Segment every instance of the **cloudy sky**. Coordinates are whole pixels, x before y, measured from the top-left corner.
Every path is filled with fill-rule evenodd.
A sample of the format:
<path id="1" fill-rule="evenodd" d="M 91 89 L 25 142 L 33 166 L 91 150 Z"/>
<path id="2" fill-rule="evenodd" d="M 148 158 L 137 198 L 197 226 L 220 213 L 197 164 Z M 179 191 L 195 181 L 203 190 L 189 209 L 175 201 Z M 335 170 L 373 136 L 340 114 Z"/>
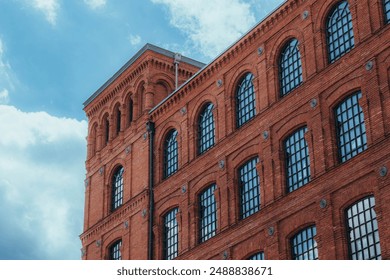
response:
<path id="1" fill-rule="evenodd" d="M 80 259 L 81 244 L 78 237 L 82 231 L 83 215 L 86 141 L 87 121 L 81 104 L 123 65 L 146 43 L 151 43 L 198 60 L 207 64 L 285 0 L 73 0 L 0 0 L 0 259 Z"/>

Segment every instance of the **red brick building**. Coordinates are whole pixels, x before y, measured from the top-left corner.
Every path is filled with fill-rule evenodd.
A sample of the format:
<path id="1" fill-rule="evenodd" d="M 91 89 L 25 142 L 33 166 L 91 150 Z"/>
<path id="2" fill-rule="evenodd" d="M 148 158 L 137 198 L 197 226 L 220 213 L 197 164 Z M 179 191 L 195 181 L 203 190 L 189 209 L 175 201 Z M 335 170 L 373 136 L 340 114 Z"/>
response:
<path id="1" fill-rule="evenodd" d="M 390 24 L 390 0 L 320 0 L 288 0 L 213 61 L 206 65 L 149 44 L 142 49 L 90 98 L 84 104 L 89 123 L 84 231 L 81 235 L 83 259 L 350 259 L 390 259 Z"/>

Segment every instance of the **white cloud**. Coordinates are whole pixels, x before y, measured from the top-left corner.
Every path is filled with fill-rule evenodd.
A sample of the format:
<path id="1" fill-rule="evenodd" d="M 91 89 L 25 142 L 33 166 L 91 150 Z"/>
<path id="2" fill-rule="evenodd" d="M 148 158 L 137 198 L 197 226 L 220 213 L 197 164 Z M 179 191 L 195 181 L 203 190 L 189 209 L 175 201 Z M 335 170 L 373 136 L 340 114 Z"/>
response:
<path id="1" fill-rule="evenodd" d="M 106 4 L 106 0 L 84 0 L 84 3 L 88 5 L 90 8 L 95 9 L 101 8 L 105 6 Z"/>
<path id="2" fill-rule="evenodd" d="M 9 94 L 7 89 L 4 89 L 0 91 L 0 104 L 8 104 L 9 100 Z"/>
<path id="3" fill-rule="evenodd" d="M 201 53 L 209 57 L 213 57 L 220 53 L 252 27 L 256 21 L 253 13 L 251 10 L 251 5 L 241 0 L 200 0 L 196 1 L 178 0 L 150 0 L 156 4 L 162 4 L 166 6 L 170 13 L 170 21 L 171 25 L 183 31 L 189 38 L 194 48 L 198 48 Z"/>
<path id="4" fill-rule="evenodd" d="M 129 38 L 130 44 L 133 46 L 138 46 L 141 42 L 142 39 L 141 38 L 139 35 L 130 35 Z"/>
<path id="5" fill-rule="evenodd" d="M 85 138 L 87 129 L 87 122 L 66 118 L 57 118 L 44 112 L 30 113 L 23 112 L 12 106 L 0 105 L 0 203 L 5 211 L 0 211 L 0 223 L 2 227 L 2 237 L 0 241 L 0 249 L 4 258 L 23 259 L 79 259 L 81 244 L 78 237 L 82 230 L 84 191 L 83 183 L 85 175 L 84 163 L 86 148 Z"/>
<path id="6" fill-rule="evenodd" d="M 56 24 L 57 16 L 58 11 L 60 7 L 58 0 L 33 0 L 31 4 L 36 9 L 44 13 L 46 19 L 50 24 L 54 25 Z M 30 2 L 29 0 L 28 3 Z"/>

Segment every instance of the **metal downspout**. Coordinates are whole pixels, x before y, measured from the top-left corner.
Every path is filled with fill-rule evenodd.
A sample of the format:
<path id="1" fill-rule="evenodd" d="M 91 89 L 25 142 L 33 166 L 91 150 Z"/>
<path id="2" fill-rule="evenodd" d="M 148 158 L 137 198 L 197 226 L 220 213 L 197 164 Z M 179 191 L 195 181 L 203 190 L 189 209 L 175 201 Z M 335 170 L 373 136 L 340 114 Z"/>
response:
<path id="1" fill-rule="evenodd" d="M 153 154 L 154 152 L 154 140 L 155 126 L 152 121 L 148 121 L 146 125 L 149 136 L 149 212 L 148 235 L 148 260 L 152 260 L 153 258 L 154 237 L 153 235 L 154 213 L 154 193 L 153 189 L 154 187 L 154 158 Z"/>

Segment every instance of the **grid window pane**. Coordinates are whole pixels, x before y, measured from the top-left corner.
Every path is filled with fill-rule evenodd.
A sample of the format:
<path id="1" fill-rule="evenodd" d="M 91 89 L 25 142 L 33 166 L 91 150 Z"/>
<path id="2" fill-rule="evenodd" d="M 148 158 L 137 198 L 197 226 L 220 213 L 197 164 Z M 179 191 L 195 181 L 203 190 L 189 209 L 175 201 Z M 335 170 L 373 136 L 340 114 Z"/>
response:
<path id="1" fill-rule="evenodd" d="M 168 134 L 165 141 L 164 150 L 164 178 L 166 178 L 170 176 L 175 173 L 178 169 L 178 147 L 177 136 L 178 134 L 176 130 L 171 130 Z"/>
<path id="2" fill-rule="evenodd" d="M 163 241 L 163 258 L 167 260 L 171 260 L 178 256 L 178 226 L 176 218 L 176 216 L 178 212 L 178 208 L 176 208 L 168 212 L 164 217 L 164 228 L 163 232 L 164 236 Z"/>
<path id="3" fill-rule="evenodd" d="M 216 211 L 216 203 L 214 193 L 217 185 L 214 184 L 208 188 L 203 192 L 199 195 L 200 221 L 200 242 L 203 242 L 214 236 L 216 233 L 217 222 Z"/>
<path id="4" fill-rule="evenodd" d="M 292 259 L 297 260 L 318 260 L 318 254 L 317 243 L 315 239 L 316 233 L 316 229 L 315 225 L 310 227 L 306 228 L 296 234 L 291 240 L 292 255 Z"/>
<path id="5" fill-rule="evenodd" d="M 302 71 L 301 58 L 298 46 L 298 39 L 291 39 L 286 45 L 283 49 L 281 53 L 279 68 L 281 96 L 284 96 L 300 85 L 302 82 Z"/>
<path id="6" fill-rule="evenodd" d="M 287 191 L 291 192 L 306 184 L 310 181 L 310 161 L 307 143 L 304 136 L 308 128 L 304 127 L 298 130 L 288 137 L 284 142 L 285 155 L 286 163 L 286 181 Z"/>
<path id="7" fill-rule="evenodd" d="M 384 5 L 384 8 L 385 20 L 387 24 L 390 23 L 390 0 L 385 0 L 383 1 Z"/>
<path id="8" fill-rule="evenodd" d="M 115 173 L 113 177 L 112 184 L 112 194 L 111 209 L 114 210 L 121 206 L 123 202 L 123 176 L 124 168 L 120 167 Z"/>
<path id="9" fill-rule="evenodd" d="M 347 209 L 346 212 L 348 228 L 347 236 L 349 243 L 349 258 L 353 260 L 366 260 L 381 259 L 381 254 L 379 234 L 375 210 L 374 211 L 375 203 L 375 198 L 372 195 L 359 201 Z"/>
<path id="10" fill-rule="evenodd" d="M 208 150 L 209 149 L 214 146 L 215 140 L 215 126 L 214 122 L 213 109 L 214 107 L 212 103 L 208 103 L 204 108 L 200 114 L 198 122 L 198 153 L 201 154 Z"/>
<path id="11" fill-rule="evenodd" d="M 262 260 L 266 259 L 264 257 L 264 252 L 259 252 L 255 254 L 254 254 L 247 259 L 249 260 Z"/>
<path id="12" fill-rule="evenodd" d="M 344 162 L 367 149 L 367 141 L 366 130 L 364 120 L 364 114 L 358 102 L 361 97 L 361 92 L 357 92 L 341 102 L 335 110 L 335 117 L 337 124 L 337 138 L 339 161 Z"/>
<path id="13" fill-rule="evenodd" d="M 241 199 L 240 212 L 241 220 L 251 215 L 260 210 L 260 182 L 258 174 L 256 169 L 256 165 L 258 162 L 258 158 L 256 157 L 246 163 L 240 167 L 239 171 L 240 191 Z"/>
<path id="14" fill-rule="evenodd" d="M 329 15 L 327 23 L 327 39 L 329 62 L 331 63 L 335 61 L 348 52 L 354 47 L 354 37 L 352 21 L 352 17 L 349 9 L 349 5 L 347 1 L 343 1 L 338 3 Z"/>
<path id="15" fill-rule="evenodd" d="M 122 240 L 120 240 L 111 245 L 109 250 L 110 256 L 109 255 L 110 260 L 121 260 L 121 250 Z"/>
<path id="16" fill-rule="evenodd" d="M 236 94 L 236 109 L 237 127 L 241 126 L 254 117 L 256 113 L 255 95 L 253 83 L 253 73 L 247 73 L 241 81 L 238 86 Z"/>

